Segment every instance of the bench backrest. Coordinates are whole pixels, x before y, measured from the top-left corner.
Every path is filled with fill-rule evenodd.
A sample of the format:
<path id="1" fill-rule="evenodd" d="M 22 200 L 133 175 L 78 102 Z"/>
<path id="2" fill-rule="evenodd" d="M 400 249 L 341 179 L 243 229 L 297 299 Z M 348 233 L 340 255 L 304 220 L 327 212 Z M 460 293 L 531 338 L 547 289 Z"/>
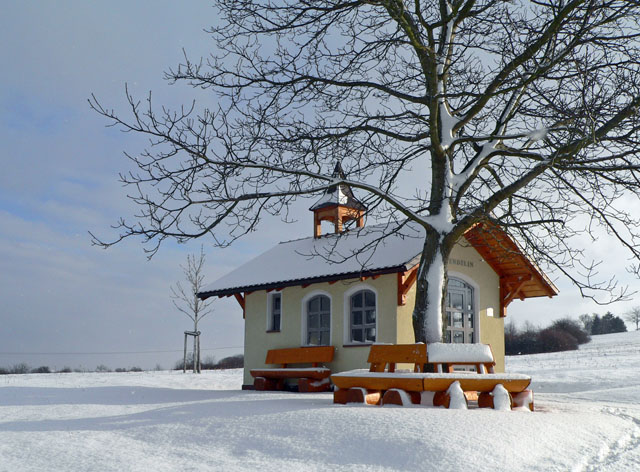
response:
<path id="1" fill-rule="evenodd" d="M 388 365 L 388 372 L 394 372 L 397 363 L 403 363 L 414 364 L 414 371 L 418 372 L 423 371 L 424 365 L 427 361 L 427 352 L 425 344 L 403 344 L 391 345 L 373 344 L 370 349 L 368 360 L 371 372 L 384 372 Z"/>
<path id="2" fill-rule="evenodd" d="M 278 349 L 268 350 L 266 358 L 265 364 L 280 364 L 285 368 L 287 364 L 310 363 L 315 367 L 320 363 L 330 362 L 333 360 L 335 348 L 332 346 L 312 346 L 305 347 Z"/>
<path id="3" fill-rule="evenodd" d="M 475 366 L 478 372 L 482 372 L 483 368 L 487 372 L 493 372 L 495 364 L 493 353 L 490 345 L 477 343 L 465 344 L 433 343 L 427 346 L 427 350 L 428 362 L 437 366 L 440 372 L 444 367 L 447 371 L 452 372 L 455 365 L 464 365 Z"/>

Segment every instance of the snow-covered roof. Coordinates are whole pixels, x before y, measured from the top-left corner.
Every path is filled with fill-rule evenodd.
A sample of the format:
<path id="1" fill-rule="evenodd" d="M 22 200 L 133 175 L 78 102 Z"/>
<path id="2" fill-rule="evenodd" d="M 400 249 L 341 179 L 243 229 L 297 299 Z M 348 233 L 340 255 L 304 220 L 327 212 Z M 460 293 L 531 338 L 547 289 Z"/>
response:
<path id="1" fill-rule="evenodd" d="M 244 264 L 223 277 L 208 285 L 198 295 L 202 297 L 221 296 L 259 290 L 277 289 L 285 287 L 406 271 L 419 263 L 425 235 L 423 227 L 414 222 L 407 222 L 400 224 L 379 225 L 355 229 L 339 234 L 330 234 L 317 238 L 312 237 L 283 242 Z M 494 225 L 475 225 L 465 233 L 465 238 L 500 277 L 509 293 L 504 306 L 516 297 L 521 299 L 544 296 L 552 297 L 558 293 L 557 289 L 544 273 L 530 260 L 506 232 Z"/>
<path id="2" fill-rule="evenodd" d="M 394 231 L 389 234 L 391 226 L 379 225 L 357 229 L 341 234 L 331 234 L 317 238 L 310 237 L 281 243 L 246 263 L 204 288 L 201 294 L 206 296 L 223 295 L 245 291 L 274 288 L 316 282 L 395 272 L 412 267 L 418 263 L 424 240 L 424 231 L 421 226 L 407 224 L 401 227 L 393 226 Z"/>

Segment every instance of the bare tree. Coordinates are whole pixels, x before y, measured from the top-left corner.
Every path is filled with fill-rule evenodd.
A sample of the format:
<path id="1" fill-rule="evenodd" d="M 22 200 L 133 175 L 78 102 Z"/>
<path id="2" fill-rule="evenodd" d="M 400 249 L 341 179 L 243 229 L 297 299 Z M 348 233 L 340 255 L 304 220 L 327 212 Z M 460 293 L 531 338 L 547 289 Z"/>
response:
<path id="1" fill-rule="evenodd" d="M 142 103 L 128 93 L 130 118 L 104 107 L 92 96 L 91 107 L 125 130 L 148 136 L 152 146 L 138 155 L 128 155 L 137 170 L 121 178 L 136 191 L 132 197 L 142 210 L 133 222 L 119 221 L 119 236 L 109 241 L 93 238 L 105 248 L 133 235 L 142 237 L 152 255 L 167 237 L 182 241 L 208 235 L 222 248 L 253 229 L 265 214 L 279 214 L 287 221 L 291 204 L 300 197 L 311 197 L 342 181 L 364 194 L 369 217 L 397 230 L 409 220 L 425 230 L 413 319 L 417 341 L 441 340 L 447 259 L 455 243 L 474 224 L 505 228 L 538 263 L 568 276 L 584 295 L 603 303 L 625 298 L 626 290 L 598 272 L 598 262 L 585 257 L 583 238 L 597 239 L 604 232 L 615 237 L 637 263 L 640 255 L 638 221 L 631 211 L 640 195 L 639 162 L 640 48 L 640 0 L 348 0 L 218 0 L 219 22 L 210 29 L 216 48 L 205 61 L 188 59 L 167 73 L 167 80 L 210 90 L 218 105 L 213 109 L 195 103 L 177 110 L 154 107 L 150 96 Z M 332 178 L 325 173 L 340 156 L 347 178 Z"/>
<path id="2" fill-rule="evenodd" d="M 582 322 L 585 332 L 589 333 L 590 334 L 592 330 L 593 323 L 595 315 L 590 315 L 585 313 L 579 316 L 579 320 Z"/>
<path id="3" fill-rule="evenodd" d="M 625 320 L 631 323 L 635 323 L 636 327 L 636 330 L 639 330 L 640 326 L 640 306 L 636 306 L 632 308 L 625 314 Z"/>
<path id="4" fill-rule="evenodd" d="M 203 272 L 206 259 L 202 245 L 198 256 L 191 254 L 187 256 L 187 266 L 181 266 L 187 283 L 186 289 L 179 281 L 173 286 L 171 286 L 171 292 L 172 302 L 178 310 L 188 316 L 193 322 L 193 333 L 198 333 L 198 325 L 201 319 L 213 311 L 210 307 L 213 299 L 203 300 L 197 297 L 197 293 L 201 292 L 204 286 L 204 276 Z M 201 357 L 200 350 L 199 335 L 193 335 L 193 373 L 201 373 Z M 186 345 L 186 334 L 185 336 L 185 347 Z"/>

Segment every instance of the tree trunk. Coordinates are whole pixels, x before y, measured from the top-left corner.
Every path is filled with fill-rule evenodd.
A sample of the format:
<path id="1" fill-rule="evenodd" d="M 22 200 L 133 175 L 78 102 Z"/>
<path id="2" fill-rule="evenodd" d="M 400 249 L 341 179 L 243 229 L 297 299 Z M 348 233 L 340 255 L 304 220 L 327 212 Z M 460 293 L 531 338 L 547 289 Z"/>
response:
<path id="1" fill-rule="evenodd" d="M 434 231 L 428 231 L 422 253 L 416 284 L 416 299 L 413 314 L 413 325 L 416 342 L 430 343 L 442 341 L 443 333 L 443 322 L 445 310 L 444 304 L 447 284 L 446 264 L 452 247 L 446 242 L 445 238 Z"/>

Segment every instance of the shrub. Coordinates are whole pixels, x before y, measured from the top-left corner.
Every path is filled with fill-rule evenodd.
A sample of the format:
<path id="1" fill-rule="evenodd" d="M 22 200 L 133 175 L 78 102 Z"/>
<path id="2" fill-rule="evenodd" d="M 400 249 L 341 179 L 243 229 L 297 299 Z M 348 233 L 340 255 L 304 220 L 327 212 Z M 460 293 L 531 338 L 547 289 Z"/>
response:
<path id="1" fill-rule="evenodd" d="M 216 363 L 215 357 L 211 356 L 207 356 L 204 360 L 201 361 L 201 368 L 204 370 L 208 370 L 215 369 L 217 364 Z"/>
<path id="2" fill-rule="evenodd" d="M 130 372 L 141 372 L 143 371 L 140 367 L 134 366 L 129 369 Z"/>
<path id="3" fill-rule="evenodd" d="M 230 356 L 222 359 L 216 364 L 215 369 L 229 369 L 240 368 L 244 367 L 244 356 L 241 354 L 238 355 Z"/>
<path id="4" fill-rule="evenodd" d="M 549 352 L 553 352 L 577 349 L 579 344 L 588 342 L 590 338 L 577 321 L 567 317 L 554 321 L 549 327 L 542 329 L 536 327 L 526 322 L 522 331 L 518 330 L 513 323 L 505 324 L 505 354 L 510 355 L 531 354 Z"/>
<path id="5" fill-rule="evenodd" d="M 72 369 L 70 367 L 66 366 L 57 372 L 60 373 L 71 373 L 72 371 Z"/>
<path id="6" fill-rule="evenodd" d="M 190 352 L 187 354 L 186 365 L 186 370 L 193 370 L 193 354 L 194 353 Z M 182 370 L 183 368 L 183 360 L 182 358 L 175 362 L 174 366 L 174 370 Z"/>
<path id="7" fill-rule="evenodd" d="M 573 336 L 576 340 L 578 344 L 584 344 L 590 341 L 591 339 L 588 333 L 581 327 L 579 322 L 575 320 L 568 317 L 567 317 L 554 321 L 551 325 L 550 329 L 556 330 L 563 331 Z"/>
<path id="8" fill-rule="evenodd" d="M 51 373 L 51 371 L 49 367 L 47 366 L 42 366 L 35 368 L 30 371 L 32 373 Z"/>
<path id="9" fill-rule="evenodd" d="M 6 375 L 10 373 L 9 370 L 0 367 L 0 375 Z"/>
<path id="10" fill-rule="evenodd" d="M 25 374 L 29 373 L 31 369 L 30 368 L 26 363 L 20 363 L 15 365 L 10 369 L 9 373 L 14 374 Z"/>
<path id="11" fill-rule="evenodd" d="M 101 364 L 97 366 L 95 370 L 97 372 L 111 372 L 111 371 L 106 365 L 102 364 Z"/>
<path id="12" fill-rule="evenodd" d="M 125 368 L 117 368 L 116 367 L 115 372 L 120 373 L 127 372 L 127 369 Z"/>
<path id="13" fill-rule="evenodd" d="M 231 369 L 244 367 L 244 357 L 242 353 L 237 355 L 231 356 L 224 358 L 217 362 L 215 362 L 215 358 L 209 356 L 202 361 L 201 362 L 203 370 L 220 369 Z M 193 370 L 193 362 L 192 353 L 187 356 L 186 370 Z M 174 370 L 183 370 L 183 360 L 180 359 L 174 363 Z"/>
<path id="14" fill-rule="evenodd" d="M 578 343 L 575 337 L 565 331 L 550 327 L 540 331 L 538 336 L 540 352 L 554 352 L 572 350 L 578 350 Z"/>

